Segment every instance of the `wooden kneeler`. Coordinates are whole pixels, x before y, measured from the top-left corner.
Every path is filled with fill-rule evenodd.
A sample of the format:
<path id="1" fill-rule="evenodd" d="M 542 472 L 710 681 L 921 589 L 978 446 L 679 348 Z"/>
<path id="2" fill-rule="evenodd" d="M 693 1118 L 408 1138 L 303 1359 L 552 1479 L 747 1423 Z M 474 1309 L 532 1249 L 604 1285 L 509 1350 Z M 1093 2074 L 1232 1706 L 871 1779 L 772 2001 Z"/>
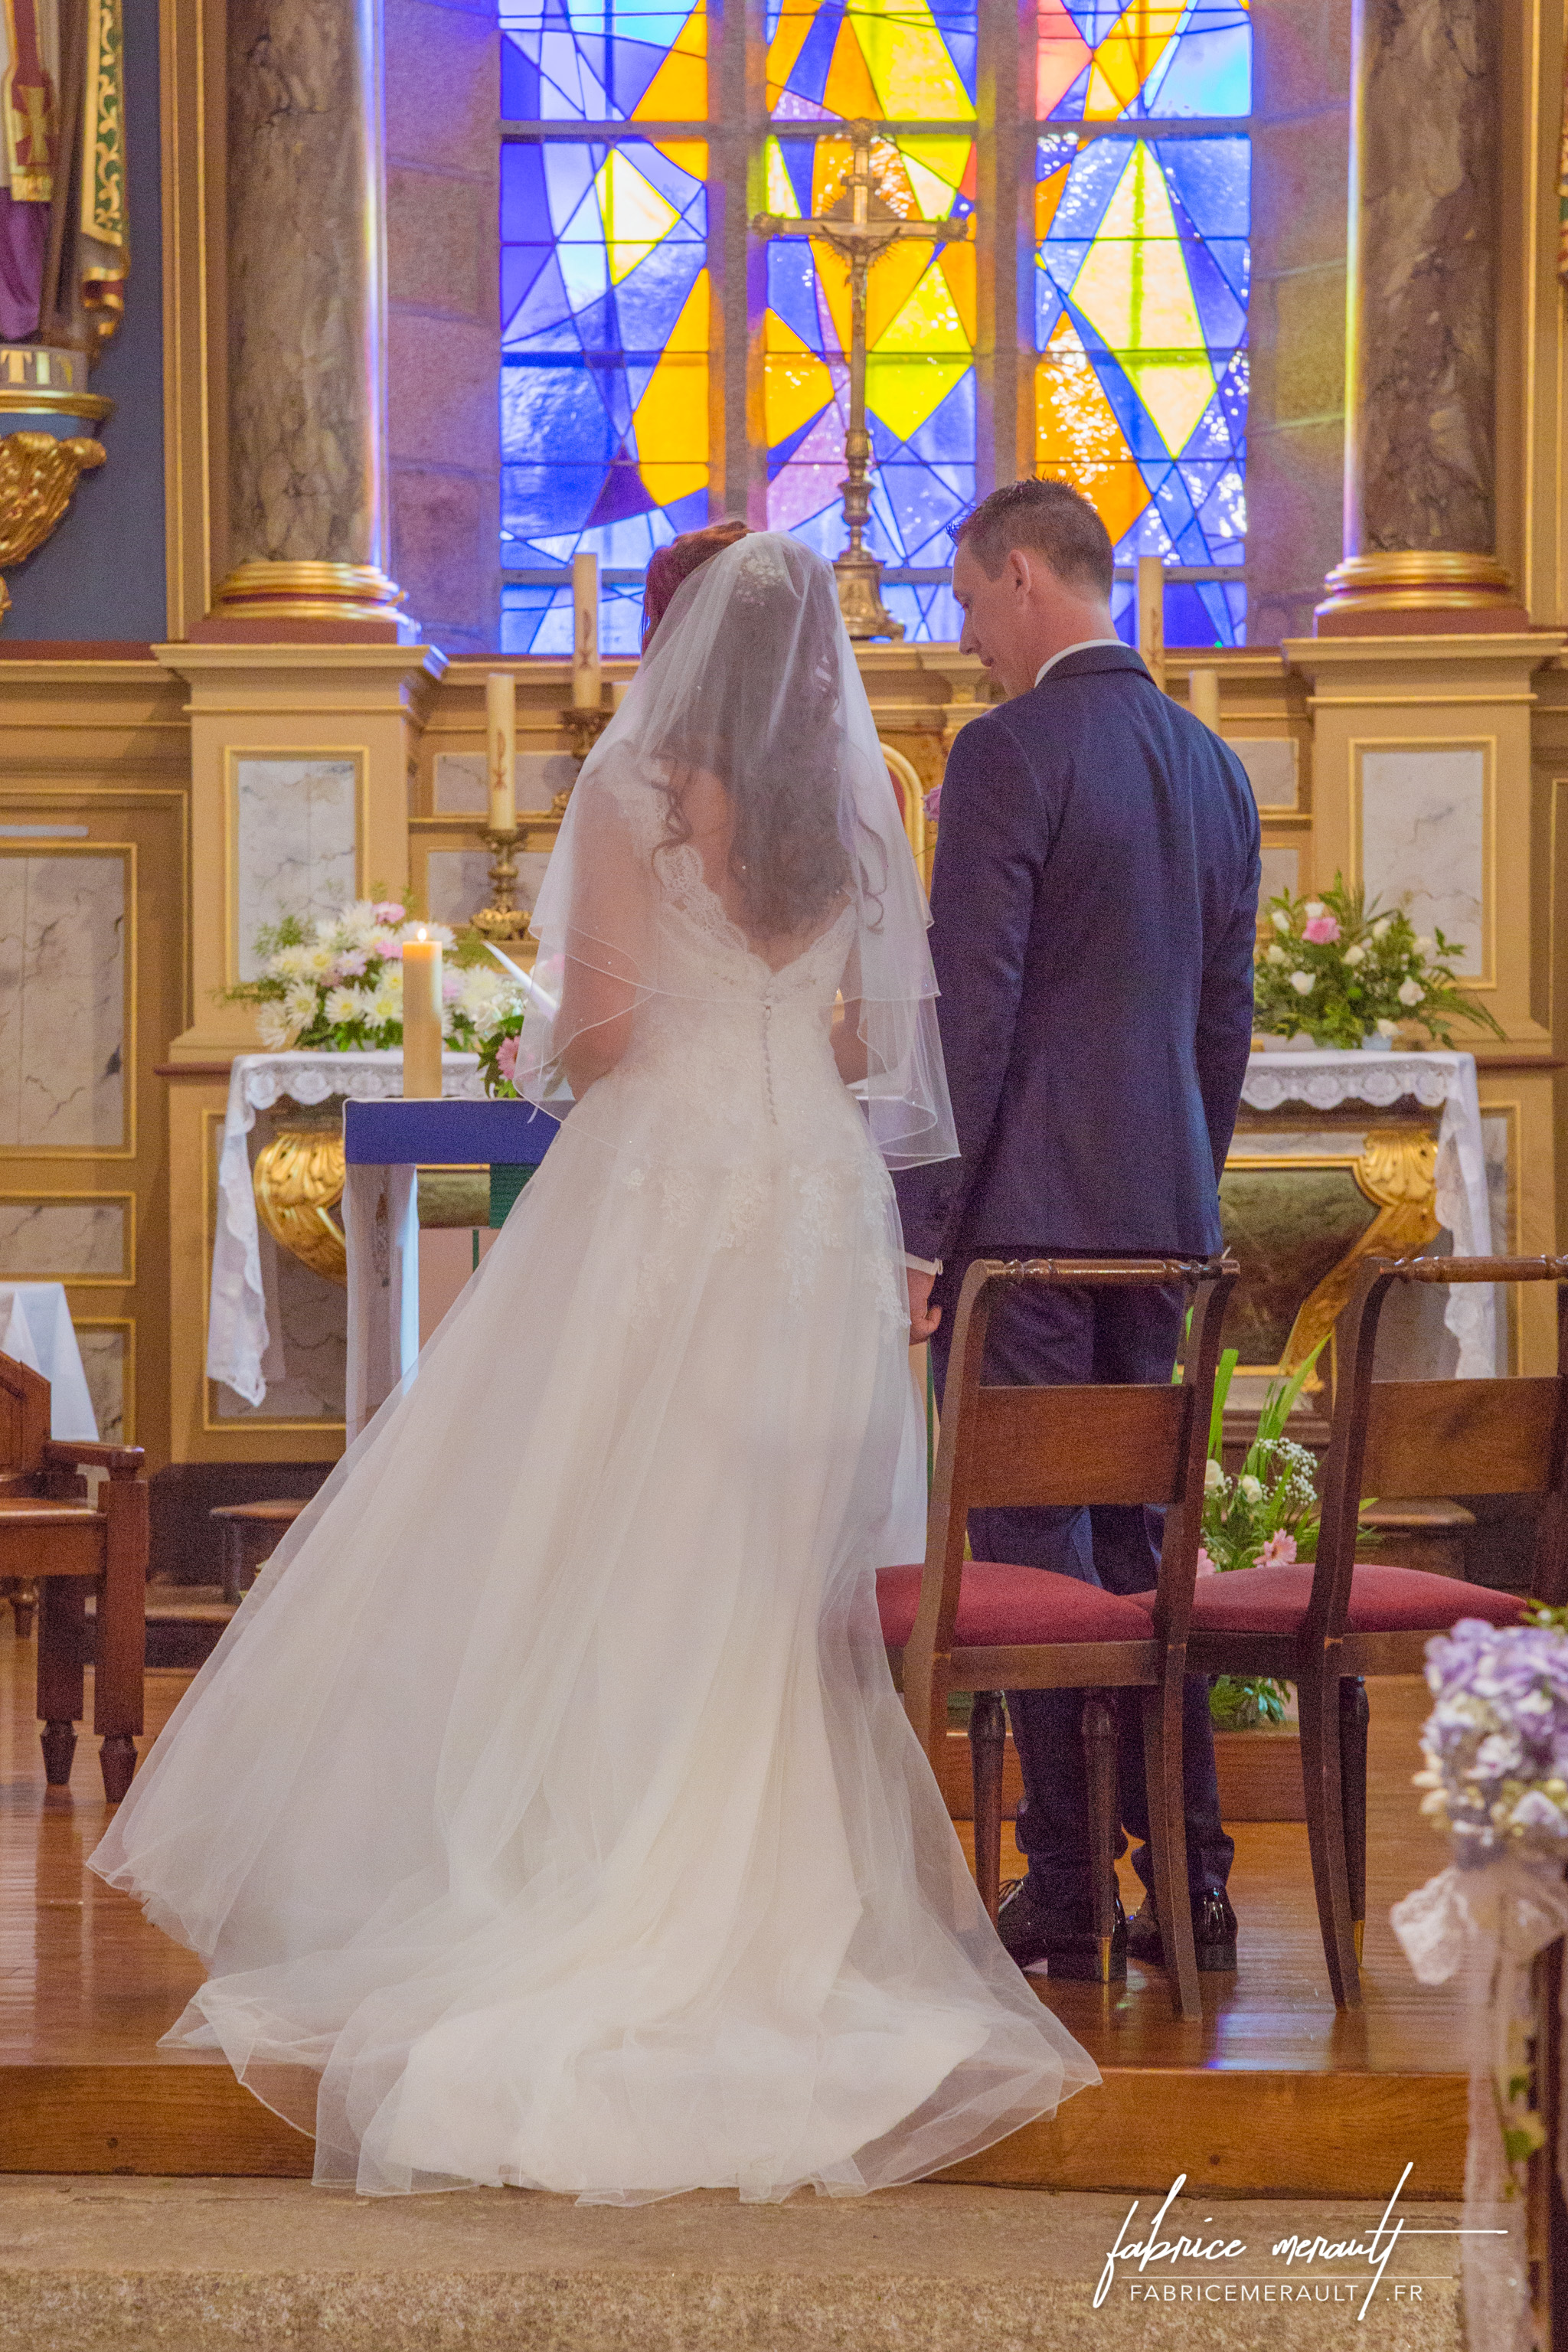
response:
<path id="1" fill-rule="evenodd" d="M 965 1276 L 955 1316 L 923 1567 L 883 1570 L 877 1580 L 885 1640 L 900 1657 L 904 1705 L 935 1769 L 945 1739 L 949 1692 L 973 1691 L 976 1880 L 994 1920 L 997 1910 L 1001 1825 L 1002 1690 L 1035 1688 L 1082 1690 L 1091 1842 L 1093 1923 L 1108 1968 L 1116 1895 L 1112 1844 L 1118 1824 L 1114 1690 L 1141 1689 L 1154 1888 L 1177 2016 L 1202 2014 L 1187 1883 L 1182 1748 L 1183 1689 L 1202 1516 L 1210 1418 L 1223 1314 L 1238 1269 L 1227 1260 L 1057 1260 L 1013 1264 L 976 1261 Z M 1007 1290 L 1026 1285 L 1064 1287 L 1189 1286 L 1194 1302 L 1181 1383 L 1058 1387 L 983 1386 L 981 1376 L 990 1316 Z M 1154 1610 L 1056 1571 L 963 1559 L 969 1512 L 983 1507 L 1101 1504 L 1162 1504 L 1168 1507 Z"/>
<path id="2" fill-rule="evenodd" d="M 33 1370 L 0 1354 L 0 1577 L 23 1579 L 39 1587 L 37 1702 L 47 1782 L 58 1788 L 68 1784 L 85 1696 L 84 1665 L 94 1663 L 94 1728 L 101 1739 L 100 1766 L 106 1798 L 116 1803 L 128 1791 L 137 1761 L 134 1741 L 143 1726 L 144 1603 L 149 1531 L 148 1499 L 142 1449 L 50 1439 L 50 1383 Z M 97 1505 L 89 1500 L 82 1468 L 107 1471 Z M 95 1645 L 89 1644 L 86 1603 L 90 1591 L 96 1598 Z"/>

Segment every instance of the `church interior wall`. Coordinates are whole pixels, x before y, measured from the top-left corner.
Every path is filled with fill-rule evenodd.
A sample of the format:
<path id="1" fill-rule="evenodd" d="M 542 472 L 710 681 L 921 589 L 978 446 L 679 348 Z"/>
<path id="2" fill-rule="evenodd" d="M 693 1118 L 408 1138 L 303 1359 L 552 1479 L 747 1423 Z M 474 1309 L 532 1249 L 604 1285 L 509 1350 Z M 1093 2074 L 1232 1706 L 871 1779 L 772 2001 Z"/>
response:
<path id="1" fill-rule="evenodd" d="M 165 633 L 163 355 L 160 142 L 159 0 L 123 0 L 128 204 L 132 259 L 123 320 L 93 375 L 93 389 L 116 403 L 113 416 L 102 428 L 108 462 L 82 484 L 68 512 L 47 543 L 6 578 L 13 606 L 5 620 L 6 640 L 152 641 Z"/>

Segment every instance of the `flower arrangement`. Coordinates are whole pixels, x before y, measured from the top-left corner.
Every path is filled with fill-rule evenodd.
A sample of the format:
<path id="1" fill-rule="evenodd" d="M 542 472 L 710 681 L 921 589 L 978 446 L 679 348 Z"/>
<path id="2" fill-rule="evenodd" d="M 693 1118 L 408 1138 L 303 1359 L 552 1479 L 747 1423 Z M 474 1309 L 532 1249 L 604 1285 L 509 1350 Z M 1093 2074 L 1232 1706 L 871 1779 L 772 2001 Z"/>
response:
<path id="1" fill-rule="evenodd" d="M 517 1098 L 514 1081 L 517 1053 L 528 1002 L 525 991 L 516 980 L 503 980 L 500 987 L 482 1012 L 476 1016 L 474 1024 L 481 1076 L 488 1095 L 503 1098 Z"/>
<path id="2" fill-rule="evenodd" d="M 262 972 L 227 992 L 226 1001 L 254 1004 L 262 1045 L 271 1052 L 296 1048 L 339 1051 L 397 1048 L 402 1044 L 402 954 L 404 943 L 417 931 L 438 940 L 446 950 L 454 948 L 454 934 L 440 923 L 416 924 L 400 901 L 364 899 L 310 923 L 291 915 L 258 932 L 256 944 Z M 479 1027 L 510 984 L 493 967 L 460 947 L 443 972 L 443 1039 L 454 1050 L 472 1050 L 479 1040 Z"/>
<path id="3" fill-rule="evenodd" d="M 1558 1864 L 1568 1858 L 1568 1640 L 1563 1629 L 1563 1612 L 1536 1611 L 1531 1622 L 1502 1630 L 1469 1618 L 1427 1645 L 1426 1681 L 1436 1703 L 1423 1729 L 1422 1809 L 1454 1839 L 1456 1861 L 1466 1867 L 1485 1864 L 1509 1854 Z"/>
<path id="4" fill-rule="evenodd" d="M 1281 893 L 1268 902 L 1268 940 L 1258 953 L 1255 968 L 1255 1025 L 1261 1033 L 1289 1035 L 1305 1029 L 1318 1045 L 1359 1048 L 1369 1034 L 1391 1043 L 1403 1024 L 1416 1023 L 1446 1047 L 1453 1045 L 1452 1023 L 1460 1020 L 1504 1035 L 1493 1014 L 1458 984 L 1455 967 L 1460 950 L 1439 931 L 1418 937 L 1405 911 L 1365 904 L 1363 891 L 1348 889 L 1338 874 L 1333 887 L 1310 899 Z"/>
<path id="5" fill-rule="evenodd" d="M 1223 1413 L 1239 1354 L 1225 1349 L 1218 1365 L 1211 1419 L 1198 1571 L 1201 1575 L 1314 1559 L 1321 1514 L 1315 1482 L 1316 1462 L 1310 1450 L 1284 1435 L 1285 1423 L 1313 1371 L 1321 1343 L 1287 1381 L 1271 1385 L 1260 1412 L 1258 1431 L 1238 1473 L 1232 1478 L 1223 1469 Z M 1286 1719 L 1287 1686 L 1270 1678 L 1217 1676 L 1211 1686 L 1210 1715 L 1217 1728 L 1243 1731 Z"/>

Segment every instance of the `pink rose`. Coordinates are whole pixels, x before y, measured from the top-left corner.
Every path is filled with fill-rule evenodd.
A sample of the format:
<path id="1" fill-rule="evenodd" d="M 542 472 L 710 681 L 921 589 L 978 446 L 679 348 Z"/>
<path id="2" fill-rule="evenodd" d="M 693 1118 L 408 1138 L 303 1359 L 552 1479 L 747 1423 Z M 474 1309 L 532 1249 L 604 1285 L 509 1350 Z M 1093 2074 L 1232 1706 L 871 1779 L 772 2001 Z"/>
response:
<path id="1" fill-rule="evenodd" d="M 461 978 L 456 971 L 447 969 L 443 971 L 442 985 L 443 1001 L 449 1003 L 457 1001 L 462 993 L 463 983 Z"/>
<path id="2" fill-rule="evenodd" d="M 938 784 L 925 794 L 923 803 L 924 813 L 928 821 L 934 823 L 939 822 L 939 811 L 942 786 Z"/>
<path id="3" fill-rule="evenodd" d="M 1325 914 L 1310 919 L 1303 927 L 1302 938 L 1311 944 L 1330 944 L 1338 941 L 1341 936 L 1341 929 L 1338 920 L 1331 915 Z"/>
<path id="4" fill-rule="evenodd" d="M 1293 1536 L 1280 1529 L 1269 1537 L 1258 1555 L 1258 1564 L 1261 1566 L 1286 1565 L 1294 1563 L 1297 1558 L 1297 1543 Z"/>
<path id="5" fill-rule="evenodd" d="M 520 1039 L 516 1036 L 509 1036 L 502 1041 L 497 1055 L 497 1067 L 501 1076 L 509 1083 L 515 1084 L 516 1063 Z"/>
<path id="6" fill-rule="evenodd" d="M 1215 1563 L 1205 1548 L 1200 1547 L 1197 1555 L 1196 1571 L 1198 1576 L 1212 1575 L 1218 1572 Z"/>
<path id="7" fill-rule="evenodd" d="M 406 909 L 401 902 L 386 901 L 375 903 L 372 908 L 373 919 L 381 924 L 400 924 L 406 919 Z"/>
<path id="8" fill-rule="evenodd" d="M 349 978 L 361 976 L 366 971 L 368 958 L 365 949 L 358 949 L 341 953 L 335 961 L 329 976 L 331 980 L 340 982 Z"/>

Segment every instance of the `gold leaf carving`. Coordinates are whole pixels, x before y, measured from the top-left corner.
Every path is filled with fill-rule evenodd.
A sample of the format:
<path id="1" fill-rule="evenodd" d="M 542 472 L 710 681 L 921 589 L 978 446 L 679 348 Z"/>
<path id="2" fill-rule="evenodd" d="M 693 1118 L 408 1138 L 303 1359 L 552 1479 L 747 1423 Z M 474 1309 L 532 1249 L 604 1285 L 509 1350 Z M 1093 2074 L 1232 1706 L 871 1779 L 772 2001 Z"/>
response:
<path id="1" fill-rule="evenodd" d="M 103 464 L 106 452 L 98 441 L 85 436 L 61 438 L 44 431 L 19 431 L 0 436 L 0 567 L 12 567 L 22 562 L 46 542 L 67 511 L 80 475 Z"/>
<path id="2" fill-rule="evenodd" d="M 260 1220 L 277 1242 L 323 1278 L 346 1287 L 346 1248 L 342 1228 L 330 1213 L 342 1195 L 347 1172 L 342 1135 L 310 1130 L 283 1130 L 258 1153 L 253 1171 L 253 1186 Z"/>
<path id="3" fill-rule="evenodd" d="M 1352 1172 L 1358 1188 L 1380 1212 L 1352 1246 L 1304 1301 L 1296 1317 L 1282 1361 L 1286 1371 L 1297 1369 L 1329 1333 L 1349 1298 L 1360 1262 L 1367 1256 L 1402 1256 L 1415 1253 L 1436 1236 L 1439 1227 L 1436 1205 L 1436 1139 L 1430 1132 L 1411 1127 L 1369 1130 Z"/>

